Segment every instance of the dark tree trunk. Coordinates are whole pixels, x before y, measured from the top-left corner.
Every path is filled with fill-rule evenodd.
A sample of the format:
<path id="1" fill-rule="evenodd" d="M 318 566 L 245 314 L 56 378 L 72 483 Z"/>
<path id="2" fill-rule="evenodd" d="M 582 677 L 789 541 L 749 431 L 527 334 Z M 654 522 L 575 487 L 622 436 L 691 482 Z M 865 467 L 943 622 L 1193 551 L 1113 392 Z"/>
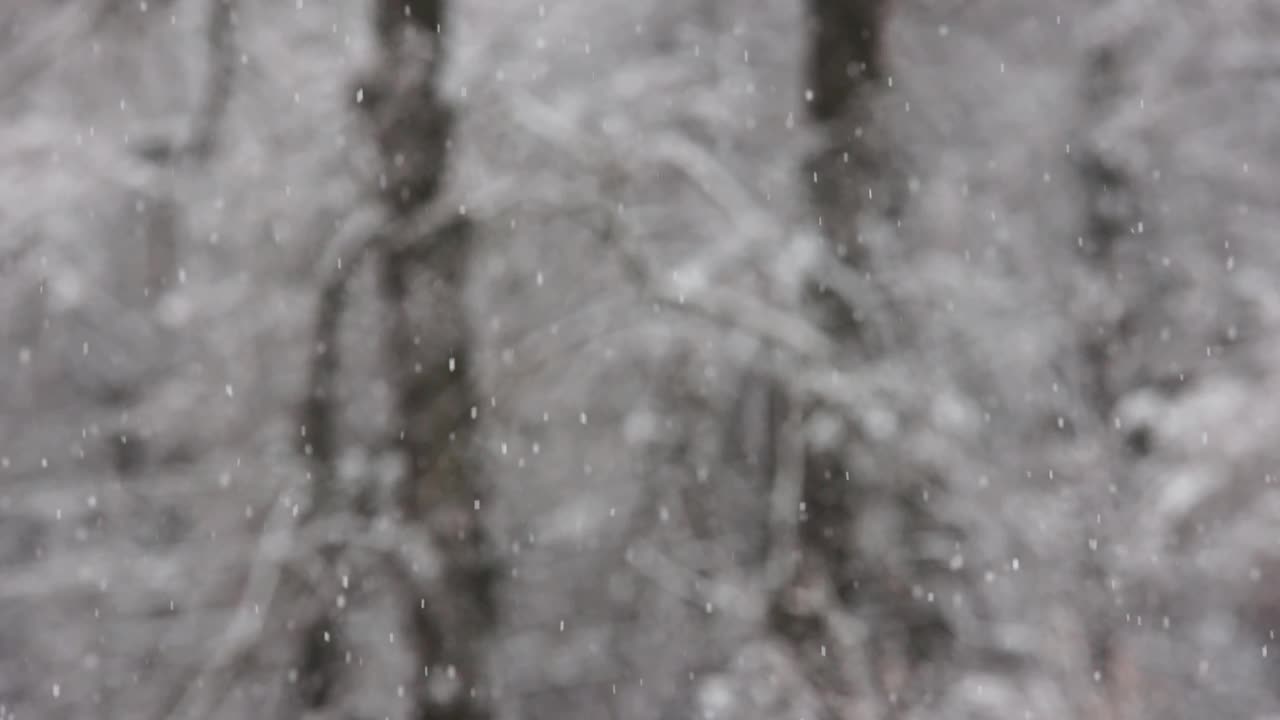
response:
<path id="1" fill-rule="evenodd" d="M 850 105 L 858 102 L 862 90 L 885 80 L 887 70 L 884 58 L 884 28 L 890 0 L 808 0 L 811 23 L 811 45 L 809 59 L 809 106 L 812 117 L 820 121 L 831 120 L 850 110 Z"/>
<path id="2" fill-rule="evenodd" d="M 383 212 L 383 226 L 357 248 L 325 287 L 316 333 L 320 337 L 303 422 L 309 434 L 305 441 L 317 485 L 316 502 L 325 502 L 330 495 L 338 444 L 332 388 L 338 369 L 335 340 L 349 282 L 364 259 L 374 263 L 379 296 L 386 317 L 383 353 L 395 398 L 387 447 L 402 460 L 403 469 L 384 506 L 373 511 L 393 517 L 407 546 L 419 545 L 442 562 L 440 572 L 424 576 L 412 553 L 391 558 L 389 574 L 403 608 L 402 634 L 410 639 L 413 662 L 410 716 L 427 720 L 474 720 L 489 716 L 482 677 L 484 637 L 493 620 L 491 553 L 478 518 L 482 497 L 472 456 L 475 402 L 469 379 L 470 344 L 462 304 L 469 226 L 462 217 L 434 224 L 424 220 L 444 183 L 453 112 L 437 90 L 437 79 L 445 54 L 444 2 L 437 0 L 388 0 L 377 3 L 373 23 L 380 54 L 375 65 L 355 80 L 352 96 L 384 163 L 374 195 Z M 323 679 L 306 678 L 313 705 L 328 700 L 336 666 L 322 658 L 331 654 L 313 643 L 305 653 Z M 311 634 L 331 632 L 334 619 L 325 617 Z"/>
<path id="3" fill-rule="evenodd" d="M 470 346 L 461 300 L 469 234 L 466 223 L 459 220 L 419 235 L 414 223 L 405 221 L 380 256 L 379 279 L 391 322 L 386 350 L 397 395 L 395 432 L 408 469 L 393 499 L 406 527 L 424 531 L 445 565 L 441 577 L 407 587 L 405 622 L 419 669 L 413 716 L 427 720 L 473 720 L 489 716 L 482 691 L 483 639 L 493 620 L 490 557 L 479 516 L 482 496 L 472 455 L 475 403 L 469 382 Z M 410 217 L 431 205 L 444 181 L 453 111 L 440 97 L 436 82 L 445 56 L 446 10 L 444 0 L 384 0 L 377 5 L 375 25 L 383 56 L 370 84 L 365 112 L 383 157 L 386 183 L 381 197 L 394 217 Z"/>

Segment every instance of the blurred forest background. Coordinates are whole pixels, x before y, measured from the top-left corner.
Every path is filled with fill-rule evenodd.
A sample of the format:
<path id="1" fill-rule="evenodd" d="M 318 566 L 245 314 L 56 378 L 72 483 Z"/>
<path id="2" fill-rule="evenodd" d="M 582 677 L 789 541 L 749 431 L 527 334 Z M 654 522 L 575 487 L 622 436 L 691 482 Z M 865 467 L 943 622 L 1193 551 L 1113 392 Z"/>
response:
<path id="1" fill-rule="evenodd" d="M 1280 133 L 1280 5 L 1270 0 L 6 0 L 0 4 L 0 719 L 131 718 L 938 720 L 1276 720 L 1280 711 L 1280 403 Z"/>

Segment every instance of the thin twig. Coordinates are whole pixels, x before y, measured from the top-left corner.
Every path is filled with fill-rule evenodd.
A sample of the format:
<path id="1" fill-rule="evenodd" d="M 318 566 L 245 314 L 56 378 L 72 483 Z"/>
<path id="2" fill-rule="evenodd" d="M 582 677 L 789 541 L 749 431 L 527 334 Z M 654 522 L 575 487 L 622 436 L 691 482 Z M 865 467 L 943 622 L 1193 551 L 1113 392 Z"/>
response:
<path id="1" fill-rule="evenodd" d="M 777 446 L 777 470 L 770 498 L 770 533 L 769 552 L 763 573 L 764 591 L 772 597 L 794 578 L 801 551 L 798 528 L 801 502 L 803 497 L 804 484 L 805 451 L 802 429 L 803 415 L 801 398 L 792 398 L 787 404 L 787 415 L 774 441 Z"/>
<path id="2" fill-rule="evenodd" d="M 200 162 L 207 161 L 217 148 L 220 134 L 229 107 L 233 89 L 237 62 L 235 42 L 235 30 L 237 23 L 237 0 L 209 0 L 210 4 L 205 37 L 206 49 L 205 87 L 189 128 L 184 150 L 194 160 Z"/>
<path id="3" fill-rule="evenodd" d="M 273 509 L 260 535 L 241 600 L 230 622 L 218 639 L 205 664 L 195 675 L 178 698 L 160 717 L 208 717 L 210 699 L 218 694 L 228 682 L 227 671 L 257 646 L 278 585 L 283 566 L 293 554 L 290 545 L 291 535 L 284 530 L 292 524 L 292 507 L 277 496 L 272 501 Z"/>

